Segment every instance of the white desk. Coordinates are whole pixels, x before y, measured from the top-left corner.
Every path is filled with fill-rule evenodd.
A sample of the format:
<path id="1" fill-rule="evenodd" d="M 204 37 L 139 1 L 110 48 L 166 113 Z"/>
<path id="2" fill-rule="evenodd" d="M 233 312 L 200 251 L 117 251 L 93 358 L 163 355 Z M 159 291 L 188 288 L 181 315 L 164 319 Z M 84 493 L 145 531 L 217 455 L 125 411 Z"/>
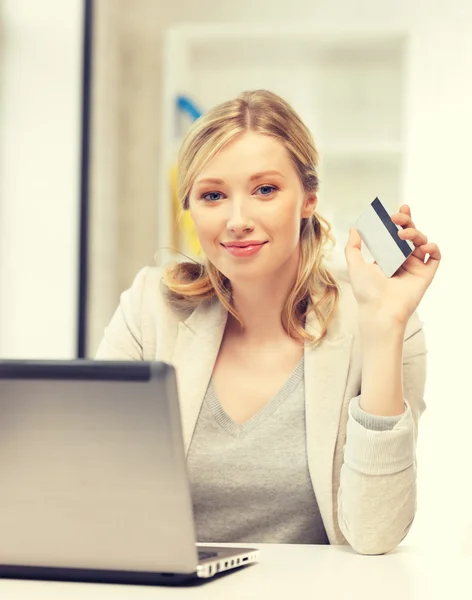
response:
<path id="1" fill-rule="evenodd" d="M 417 549 L 406 546 L 400 548 L 390 555 L 369 557 L 361 556 L 344 547 L 260 545 L 261 553 L 260 563 L 249 567 L 198 587 L 184 588 L 146 587 L 26 581 L 0 580 L 0 600 L 193 600 L 305 600 L 472 600 L 472 555 L 442 548 Z"/>

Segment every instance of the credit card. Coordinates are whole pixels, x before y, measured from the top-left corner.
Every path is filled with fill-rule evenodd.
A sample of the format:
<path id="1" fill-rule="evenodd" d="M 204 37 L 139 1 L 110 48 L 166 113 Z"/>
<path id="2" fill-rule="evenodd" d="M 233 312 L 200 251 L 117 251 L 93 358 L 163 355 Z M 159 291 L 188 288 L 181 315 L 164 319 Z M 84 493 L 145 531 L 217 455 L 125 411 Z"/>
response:
<path id="1" fill-rule="evenodd" d="M 370 253 L 384 274 L 389 278 L 394 275 L 411 254 L 415 248 L 412 242 L 408 240 L 403 240 L 398 236 L 398 232 L 401 228 L 393 222 L 384 206 L 378 198 L 375 198 L 364 213 L 357 219 L 354 225 Z"/>

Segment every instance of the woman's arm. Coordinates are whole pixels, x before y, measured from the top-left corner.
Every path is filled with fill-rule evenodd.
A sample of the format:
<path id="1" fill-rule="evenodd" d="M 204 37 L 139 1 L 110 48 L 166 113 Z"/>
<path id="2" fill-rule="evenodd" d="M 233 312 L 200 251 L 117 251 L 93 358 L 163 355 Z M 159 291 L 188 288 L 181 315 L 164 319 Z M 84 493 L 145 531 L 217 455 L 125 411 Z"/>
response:
<path id="1" fill-rule="evenodd" d="M 415 314 L 409 323 L 404 342 L 399 333 L 394 327 L 375 341 L 370 337 L 374 335 L 373 328 L 362 332 L 364 345 L 369 340 L 369 347 L 363 355 L 362 387 L 360 396 L 351 402 L 346 441 L 338 498 L 338 518 L 340 527 L 349 544 L 357 551 L 363 554 L 380 554 L 390 551 L 402 541 L 411 527 L 416 509 L 416 467 L 415 456 L 418 420 L 424 409 L 423 397 L 426 366 L 426 348 L 421 322 Z M 393 422 L 393 427 L 379 427 L 383 420 Z M 361 425 L 358 416 L 359 408 L 364 413 Z"/>
<path id="2" fill-rule="evenodd" d="M 398 237 L 413 244 L 414 250 L 391 278 L 385 277 L 377 264 L 367 264 L 362 255 L 362 241 L 358 232 L 352 228 L 346 247 L 346 258 L 353 291 L 359 306 L 359 326 L 362 344 L 362 375 L 360 407 L 371 419 L 400 417 L 392 429 L 375 430 L 354 419 L 351 404 L 346 433 L 346 442 L 338 498 L 338 520 L 344 536 L 357 551 L 367 554 L 381 554 L 392 549 L 404 538 L 412 523 L 416 507 L 416 472 L 415 451 L 418 418 L 424 408 L 423 395 L 425 380 L 425 345 L 422 329 L 415 311 L 434 278 L 441 260 L 441 253 L 436 243 L 428 242 L 427 236 L 417 229 L 408 206 L 404 205 L 391 218 L 398 227 Z M 407 330 L 403 345 L 403 329 Z"/>

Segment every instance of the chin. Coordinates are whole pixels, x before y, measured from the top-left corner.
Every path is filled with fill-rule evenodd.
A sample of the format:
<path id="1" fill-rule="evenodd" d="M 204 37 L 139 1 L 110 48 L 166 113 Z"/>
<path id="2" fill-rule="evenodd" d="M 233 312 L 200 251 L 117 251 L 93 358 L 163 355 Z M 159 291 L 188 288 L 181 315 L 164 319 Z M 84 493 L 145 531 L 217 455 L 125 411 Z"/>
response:
<path id="1" fill-rule="evenodd" d="M 232 282 L 243 281 L 253 281 L 263 279 L 276 273 L 280 267 L 277 265 L 259 264 L 255 261 L 251 263 L 241 264 L 233 264 L 231 265 L 214 263 L 217 269 Z"/>

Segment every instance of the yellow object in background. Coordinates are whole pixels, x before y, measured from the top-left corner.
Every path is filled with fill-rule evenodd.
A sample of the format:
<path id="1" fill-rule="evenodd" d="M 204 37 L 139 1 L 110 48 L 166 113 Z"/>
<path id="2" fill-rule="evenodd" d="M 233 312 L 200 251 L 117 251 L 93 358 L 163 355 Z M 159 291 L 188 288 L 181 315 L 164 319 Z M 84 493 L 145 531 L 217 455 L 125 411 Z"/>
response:
<path id="1" fill-rule="evenodd" d="M 188 210 L 182 210 L 178 197 L 177 188 L 177 178 L 178 168 L 175 164 L 170 173 L 171 185 L 172 203 L 174 219 L 173 218 L 174 228 L 173 236 L 174 238 L 174 245 L 176 249 L 195 258 L 201 255 L 201 247 L 196 232 L 193 220 Z"/>

